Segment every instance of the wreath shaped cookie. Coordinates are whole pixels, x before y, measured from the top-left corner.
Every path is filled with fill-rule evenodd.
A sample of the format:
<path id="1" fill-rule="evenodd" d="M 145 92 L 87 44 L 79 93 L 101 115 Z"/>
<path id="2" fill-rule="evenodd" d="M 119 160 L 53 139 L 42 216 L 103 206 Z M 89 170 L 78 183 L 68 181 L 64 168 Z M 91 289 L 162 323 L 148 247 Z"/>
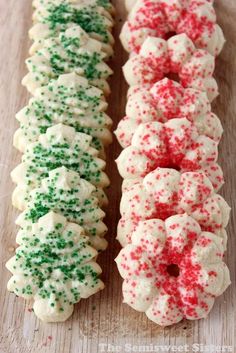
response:
<path id="1" fill-rule="evenodd" d="M 137 0 L 127 0 L 127 6 L 130 10 L 129 16 L 122 29 L 120 37 L 124 48 L 129 52 L 139 52 L 141 46 L 145 39 L 149 36 L 165 39 L 170 35 L 174 33 L 178 34 L 185 33 L 194 43 L 196 47 L 206 50 L 213 55 L 218 55 L 221 51 L 225 42 L 224 36 L 221 28 L 216 22 L 216 15 L 213 6 L 213 1 L 203 0 Z"/>
<path id="2" fill-rule="evenodd" d="M 176 78 L 184 88 L 192 88 L 200 90 L 207 93 L 208 98 L 211 102 L 218 94 L 218 86 L 216 81 L 213 76 L 215 65 L 215 58 L 205 50 L 201 49 L 196 49 L 191 41 L 186 34 L 179 34 L 181 35 L 174 36 L 167 40 L 153 37 L 148 37 L 142 45 L 139 53 L 132 55 L 123 67 L 124 76 L 127 82 L 130 86 L 144 86 L 149 87 L 158 81 L 162 80 L 166 75 L 177 75 Z"/>
<path id="3" fill-rule="evenodd" d="M 120 121 L 115 132 L 117 138 L 120 144 L 123 148 L 128 147 L 131 143 L 133 136 L 140 124 L 150 122 L 156 121 L 164 123 L 173 118 L 186 118 L 195 125 L 200 135 L 205 135 L 219 143 L 223 130 L 220 120 L 215 114 L 211 112 L 211 107 L 209 101 L 205 92 L 190 88 L 184 88 L 177 82 L 164 77 L 164 79 L 156 83 L 148 89 L 142 88 L 136 88 L 129 92 L 126 108 L 126 116 L 122 119 Z"/>
<path id="4" fill-rule="evenodd" d="M 151 219 L 140 223 L 136 229 L 131 235 L 131 243 L 123 248 L 116 259 L 119 271 L 124 280 L 123 287 L 124 302 L 136 310 L 146 313 L 149 319 L 162 326 L 167 326 L 178 322 L 185 318 L 191 320 L 205 318 L 210 311 L 216 298 L 224 292 L 230 283 L 229 270 L 223 261 L 224 249 L 221 239 L 215 234 L 208 232 L 202 232 L 198 223 L 192 218 L 184 214 L 170 217 L 164 221 L 157 219 Z"/>
<path id="5" fill-rule="evenodd" d="M 173 168 L 182 172 L 193 171 L 203 171 L 210 180 L 217 192 L 224 183 L 223 173 L 221 167 L 217 164 L 218 154 L 218 146 L 215 141 L 203 135 L 199 135 L 195 126 L 188 119 L 182 119 L 170 119 L 167 123 L 151 122 L 139 125 L 134 134 L 130 146 L 123 149 L 116 161 L 120 175 L 125 179 L 131 179 L 142 178 L 149 173 L 158 167 L 167 168 Z"/>
<path id="6" fill-rule="evenodd" d="M 186 213 L 195 219 L 200 225 L 202 230 L 213 232 L 220 236 L 223 240 L 226 249 L 226 241 L 227 237 L 224 229 L 227 225 L 229 220 L 230 208 L 226 202 L 220 195 L 216 194 L 210 181 L 204 173 L 192 172 L 181 173 L 173 169 L 162 168 L 158 168 L 141 179 L 134 180 L 125 183 L 123 186 L 123 192 L 120 205 L 121 220 L 119 220 L 117 237 L 122 246 L 130 242 L 130 236 L 132 232 L 137 226 L 140 221 L 156 218 L 164 220 L 173 215 Z"/>

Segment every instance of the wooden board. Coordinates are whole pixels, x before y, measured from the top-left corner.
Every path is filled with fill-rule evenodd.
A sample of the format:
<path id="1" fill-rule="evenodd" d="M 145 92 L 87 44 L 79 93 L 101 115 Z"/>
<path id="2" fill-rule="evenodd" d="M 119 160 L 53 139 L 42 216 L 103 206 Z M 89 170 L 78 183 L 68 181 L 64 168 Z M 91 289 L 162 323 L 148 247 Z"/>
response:
<path id="1" fill-rule="evenodd" d="M 109 249 L 100 256 L 100 263 L 103 269 L 103 279 L 107 285 L 104 291 L 77 305 L 73 317 L 63 324 L 44 324 L 38 321 L 30 310 L 30 306 L 6 291 L 6 283 L 10 276 L 5 267 L 5 262 L 14 254 L 16 229 L 14 223 L 17 213 L 11 206 L 11 194 L 13 187 L 9 175 L 10 171 L 19 161 L 20 156 L 12 146 L 12 136 L 17 127 L 14 115 L 27 101 L 28 96 L 20 81 L 26 71 L 24 63 L 29 45 L 27 32 L 31 24 L 31 0 L 0 0 L 0 26 L 1 32 L 0 69 L 0 139 L 1 143 L 0 154 L 0 224 L 1 246 L 0 250 L 1 272 L 0 302 L 1 314 L 1 322 L 0 353 L 86 353 L 126 351 L 125 344 L 154 345 L 189 345 L 189 352 L 193 351 L 191 347 L 192 343 L 233 346 L 232 352 L 236 351 L 235 340 L 235 302 L 236 297 L 235 276 L 236 244 L 235 228 L 236 170 L 236 60 L 235 56 L 236 36 L 236 0 L 216 0 L 216 10 L 227 39 L 227 44 L 217 62 L 216 77 L 219 83 L 221 95 L 214 105 L 214 111 L 221 117 L 225 132 L 220 148 L 220 162 L 224 169 L 226 184 L 221 192 L 232 207 L 232 217 L 228 228 L 229 238 L 226 260 L 231 270 L 232 285 L 222 297 L 218 299 L 208 319 L 194 322 L 183 322 L 175 326 L 163 329 L 148 320 L 145 315 L 136 312 L 122 303 L 121 280 L 113 260 L 117 254 L 120 247 L 115 239 L 117 222 L 119 218 L 120 181 L 114 161 L 120 150 L 116 140 L 108 150 L 108 163 L 107 170 L 111 180 L 111 186 L 108 192 L 110 203 L 107 214 Z M 126 61 L 126 55 L 122 49 L 118 39 L 121 26 L 126 17 L 122 0 L 113 1 L 117 9 L 115 35 L 117 40 L 115 49 L 116 53 L 111 65 L 115 72 L 112 82 L 112 90 L 109 113 L 113 119 L 115 127 L 124 114 L 126 85 L 122 76 L 121 66 Z M 113 344 L 118 348 L 104 347 L 100 344 Z M 133 352 L 139 352 L 134 346 Z M 218 352 L 214 348 L 212 352 Z"/>

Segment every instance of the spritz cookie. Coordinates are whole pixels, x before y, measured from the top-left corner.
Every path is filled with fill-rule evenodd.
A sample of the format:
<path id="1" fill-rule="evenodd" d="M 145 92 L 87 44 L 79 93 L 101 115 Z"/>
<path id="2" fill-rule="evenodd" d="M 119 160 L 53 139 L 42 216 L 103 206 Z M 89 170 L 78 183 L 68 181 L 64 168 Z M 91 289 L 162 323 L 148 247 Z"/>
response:
<path id="1" fill-rule="evenodd" d="M 131 235 L 131 243 L 123 248 L 116 259 L 119 271 L 124 280 L 123 287 L 124 302 L 138 311 L 145 312 L 149 319 L 162 326 L 167 326 L 177 323 L 183 319 L 195 320 L 205 318 L 212 308 L 216 297 L 220 296 L 230 284 L 229 270 L 223 261 L 224 247 L 220 238 L 215 234 L 208 232 L 202 232 L 200 226 L 193 218 L 185 214 L 172 216 L 164 221 L 157 219 L 151 219 L 140 222 L 137 228 Z"/>
<path id="2" fill-rule="evenodd" d="M 82 133 L 76 132 L 74 128 L 60 124 L 50 127 L 45 134 L 40 135 L 38 141 L 33 143 L 29 144 L 24 155 L 22 157 L 22 162 L 12 171 L 11 176 L 14 183 L 20 186 L 22 193 L 24 189 L 23 197 L 27 200 L 28 193 L 33 189 L 37 188 L 40 184 L 42 179 L 48 176 L 49 172 L 59 167 L 63 166 L 70 170 L 76 171 L 81 177 L 97 187 L 104 188 L 109 185 L 109 180 L 107 176 L 103 171 L 106 164 L 103 160 L 97 157 L 98 151 L 91 146 L 91 136 Z M 104 203 L 102 199 L 100 203 Z"/>
<path id="3" fill-rule="evenodd" d="M 48 177 L 41 180 L 40 186 L 34 189 L 29 193 L 27 201 L 23 200 L 24 206 L 24 210 L 17 219 L 16 223 L 22 227 L 27 223 L 35 223 L 42 216 L 50 211 L 62 214 L 70 221 L 78 224 L 82 226 L 89 237 L 90 244 L 98 250 L 103 250 L 107 247 L 107 242 L 104 238 L 107 228 L 103 221 L 105 214 L 100 207 L 96 188 L 84 179 L 80 178 L 79 174 L 64 167 L 61 167 L 49 172 Z"/>
<path id="4" fill-rule="evenodd" d="M 224 245 L 226 249 L 226 234 L 224 229 L 227 225 L 229 220 L 230 208 L 224 199 L 219 195 L 215 193 L 212 184 L 204 173 L 192 172 L 180 173 L 174 169 L 162 168 L 158 168 L 150 173 L 143 179 L 134 180 L 130 183 L 123 184 L 123 192 L 120 205 L 121 220 L 119 221 L 117 237 L 122 246 L 130 242 L 130 235 L 140 221 L 156 218 L 164 220 L 173 215 L 186 213 L 196 220 L 204 231 L 209 231 L 218 234 L 224 241 Z"/>
<path id="5" fill-rule="evenodd" d="M 165 39 L 175 33 L 179 34 L 184 33 L 193 41 L 196 47 L 206 50 L 213 55 L 218 55 L 221 51 L 225 42 L 224 36 L 221 28 L 216 22 L 216 15 L 213 6 L 213 1 L 203 0 L 129 0 L 125 1 L 130 12 L 128 18 L 123 27 L 120 36 L 123 45 L 126 50 L 130 52 L 138 52 L 145 39 L 149 36 Z"/>
<path id="6" fill-rule="evenodd" d="M 29 32 L 30 37 L 34 42 L 30 49 L 30 54 L 34 54 L 38 50 L 44 47 L 45 39 L 58 37 L 59 33 L 63 33 L 70 28 L 76 25 L 80 26 L 90 37 L 101 42 L 102 49 L 106 54 L 106 58 L 109 58 L 113 53 L 113 49 L 114 39 L 111 33 L 112 28 L 114 24 L 114 21 L 110 13 L 103 7 L 90 4 L 84 1 L 81 3 L 76 3 L 61 1 L 57 3 L 48 2 L 45 6 L 38 7 L 33 14 L 34 25 Z"/>
<path id="7" fill-rule="evenodd" d="M 18 232 L 16 241 L 20 245 L 16 250 L 16 255 L 7 262 L 6 266 L 13 275 L 8 282 L 8 290 L 25 299 L 34 301 L 33 309 L 37 317 L 43 321 L 48 322 L 57 322 L 64 321 L 70 317 L 73 311 L 74 305 L 82 299 L 87 298 L 104 288 L 104 283 L 98 278 L 102 271 L 100 267 L 95 261 L 98 252 L 88 244 L 88 239 L 85 235 L 83 228 L 76 224 L 68 222 L 66 218 L 59 214 L 51 212 L 40 218 L 35 224 L 28 224 Z"/>
<path id="8" fill-rule="evenodd" d="M 58 76 L 60 77 L 56 80 L 53 80 L 47 85 L 36 90 L 35 97 L 31 98 L 27 106 L 25 107 L 16 114 L 16 118 L 20 124 L 20 128 L 15 132 L 13 145 L 22 152 L 25 152 L 29 143 L 37 141 L 40 135 L 46 132 L 48 128 L 59 123 L 74 127 L 76 131 L 85 133 L 92 136 L 92 145 L 102 153 L 105 146 L 107 146 L 112 140 L 110 129 L 112 122 L 111 118 L 104 112 L 107 108 L 107 103 L 101 90 L 89 84 L 87 79 L 73 73 Z"/>
<path id="9" fill-rule="evenodd" d="M 46 40 L 42 49 L 36 51 L 34 55 L 26 60 L 26 63 L 29 73 L 23 78 L 22 83 L 33 96 L 37 88 L 47 85 L 51 79 L 56 79 L 62 74 L 73 72 L 88 79 L 89 83 L 103 90 L 105 94 L 108 94 L 110 90 L 108 83 L 106 81 L 112 73 L 112 71 L 108 65 L 104 62 L 105 55 L 102 51 L 101 43 L 95 39 L 91 39 L 79 26 L 72 26 L 64 32 L 60 33 L 58 37 L 52 38 Z"/>
<path id="10" fill-rule="evenodd" d="M 129 91 L 125 117 L 120 121 L 115 132 L 117 138 L 122 147 L 128 147 L 131 143 L 133 135 L 140 124 L 153 121 L 164 122 L 174 118 L 185 118 L 194 123 L 200 135 L 205 135 L 217 142 L 220 141 L 223 131 L 222 125 L 219 118 L 211 111 L 210 103 L 205 92 L 200 91 L 192 88 L 185 88 L 177 82 L 166 78 L 153 84 L 150 88 L 134 87 Z"/>
<path id="11" fill-rule="evenodd" d="M 167 75 L 176 75 L 178 80 L 184 88 L 194 88 L 206 92 L 210 101 L 212 101 L 218 94 L 218 86 L 213 74 L 215 67 L 215 58 L 205 50 L 195 48 L 191 40 L 184 33 L 179 35 L 174 36 L 167 40 L 153 37 L 148 37 L 144 42 L 141 47 L 139 54 L 132 55 L 126 63 L 123 68 L 124 75 L 127 82 L 131 87 L 137 85 L 142 86 L 146 85 L 147 87 L 162 79 Z"/>
<path id="12" fill-rule="evenodd" d="M 125 179 L 131 179 L 142 178 L 153 170 L 158 167 L 167 168 L 172 168 L 182 172 L 195 171 L 203 171 L 210 180 L 216 191 L 220 189 L 224 182 L 223 173 L 221 168 L 217 162 L 218 156 L 218 146 L 216 142 L 208 137 L 203 135 L 199 135 L 197 130 L 193 123 L 185 118 L 182 119 L 172 119 L 165 123 L 155 122 L 149 122 L 139 125 L 132 138 L 131 145 L 125 148 L 120 154 L 116 161 L 120 175 Z"/>

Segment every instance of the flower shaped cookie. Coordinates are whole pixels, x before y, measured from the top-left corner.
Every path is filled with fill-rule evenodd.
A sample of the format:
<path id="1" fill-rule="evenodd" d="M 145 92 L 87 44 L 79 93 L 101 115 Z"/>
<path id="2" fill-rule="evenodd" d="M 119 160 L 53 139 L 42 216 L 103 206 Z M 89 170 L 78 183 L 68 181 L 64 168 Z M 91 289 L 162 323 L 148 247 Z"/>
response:
<path id="1" fill-rule="evenodd" d="M 34 313 L 42 320 L 48 322 L 53 322 L 64 321 L 72 314 L 74 305 L 83 298 L 87 298 L 104 288 L 104 284 L 99 278 L 100 273 L 102 272 L 100 266 L 94 261 L 98 251 L 88 245 L 88 239 L 85 235 L 82 227 L 76 224 L 68 222 L 66 218 L 59 214 L 51 212 L 40 218 L 36 224 L 27 225 L 20 230 L 17 235 L 17 242 L 20 246 L 16 250 L 16 255 L 8 261 L 6 265 L 8 269 L 13 275 L 8 283 L 8 290 L 14 292 L 16 295 L 28 300 L 34 299 Z"/>
<path id="2" fill-rule="evenodd" d="M 222 260 L 224 251 L 221 239 L 215 234 L 208 232 L 202 232 L 198 223 L 192 218 L 184 214 L 170 217 L 164 221 L 157 219 L 150 219 L 140 223 L 136 229 L 131 235 L 131 243 L 123 248 L 116 259 L 119 271 L 124 280 L 123 285 L 124 302 L 136 310 L 146 313 L 149 319 L 162 326 L 167 326 L 178 322 L 185 318 L 191 320 L 201 319 L 206 317 L 214 304 L 215 298 L 222 294 L 230 284 L 229 270 Z"/>
<path id="3" fill-rule="evenodd" d="M 196 127 L 188 119 L 182 119 L 171 119 L 167 123 L 151 122 L 139 125 L 134 134 L 132 140 L 131 145 L 122 151 L 117 160 L 117 164 L 119 172 L 124 179 L 129 179 L 142 178 L 153 170 L 158 167 L 173 168 L 182 172 L 189 171 L 203 171 L 209 177 L 216 191 L 223 185 L 223 174 L 220 166 L 216 163 L 218 156 L 218 148 L 217 143 L 208 137 L 198 134 Z"/>
<path id="4" fill-rule="evenodd" d="M 195 219 L 200 225 L 204 231 L 208 231 L 216 233 L 224 240 L 224 246 L 226 246 L 226 234 L 224 229 L 227 225 L 229 218 L 230 209 L 227 203 L 220 195 L 216 194 L 210 181 L 204 173 L 192 172 L 181 173 L 173 169 L 159 168 L 150 173 L 142 180 L 132 180 L 125 183 L 122 197 L 120 205 L 121 220 L 119 221 L 117 238 L 123 246 L 130 242 L 130 236 L 140 221 L 156 218 L 164 220 L 173 215 L 178 214 L 186 213 Z"/>
<path id="5" fill-rule="evenodd" d="M 177 75 L 176 79 L 178 79 L 184 88 L 194 88 L 206 92 L 210 101 L 212 101 L 218 94 L 218 88 L 216 80 L 213 78 L 213 74 L 215 66 L 215 58 L 205 50 L 195 48 L 192 42 L 185 33 L 175 36 L 174 36 L 167 40 L 153 37 L 148 37 L 144 42 L 141 47 L 139 54 L 132 55 L 123 68 L 124 75 L 128 84 L 132 86 L 138 85 L 139 86 L 147 85 L 148 87 L 168 75 Z"/>
<path id="6" fill-rule="evenodd" d="M 215 114 L 211 112 L 211 108 L 210 103 L 205 92 L 190 88 L 185 89 L 178 83 L 165 77 L 164 79 L 156 83 L 149 89 L 140 87 L 130 90 L 126 107 L 126 115 L 119 123 L 115 132 L 118 140 L 122 147 L 128 147 L 131 143 L 132 138 L 134 133 L 140 124 L 153 121 L 165 122 L 174 118 L 185 118 L 194 123 L 200 135 L 205 135 L 211 138 L 217 142 L 219 142 L 223 131 L 221 123 L 219 119 Z"/>
<path id="7" fill-rule="evenodd" d="M 194 42 L 195 46 L 206 50 L 213 55 L 218 55 L 222 49 L 225 41 L 223 33 L 216 21 L 216 16 L 212 0 L 136 0 L 127 0 L 127 6 L 130 11 L 128 18 L 122 29 L 120 37 L 123 45 L 126 50 L 130 52 L 139 52 L 141 45 L 148 36 L 158 37 L 164 39 L 175 33 L 179 34 L 184 33 Z"/>

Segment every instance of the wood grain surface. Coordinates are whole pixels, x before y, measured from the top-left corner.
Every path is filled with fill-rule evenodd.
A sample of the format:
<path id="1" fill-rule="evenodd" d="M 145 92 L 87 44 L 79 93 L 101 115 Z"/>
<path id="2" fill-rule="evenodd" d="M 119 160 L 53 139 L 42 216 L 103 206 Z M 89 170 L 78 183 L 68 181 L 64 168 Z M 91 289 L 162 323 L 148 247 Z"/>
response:
<path id="1" fill-rule="evenodd" d="M 219 0 L 215 3 L 219 23 L 223 27 L 227 41 L 225 48 L 217 60 L 216 75 L 220 88 L 221 95 L 214 104 L 214 110 L 221 118 L 225 131 L 220 147 L 220 161 L 225 173 L 226 184 L 222 190 L 222 194 L 232 207 L 231 220 L 228 229 L 229 238 L 226 259 L 231 271 L 232 285 L 221 298 L 217 300 L 212 311 L 207 319 L 193 322 L 185 321 L 175 326 L 163 329 L 148 320 L 144 314 L 138 313 L 122 303 L 121 282 L 114 261 L 120 247 L 115 239 L 116 227 L 119 217 L 120 186 L 121 180 L 118 175 L 114 161 L 120 150 L 116 141 L 108 148 L 107 171 L 111 179 L 111 186 L 108 191 L 110 205 L 108 209 L 106 222 L 110 228 L 108 234 L 109 248 L 100 256 L 99 261 L 103 269 L 102 277 L 106 285 L 105 290 L 87 300 L 81 301 L 76 307 L 73 316 L 66 323 L 56 324 L 43 324 L 35 318 L 30 305 L 6 291 L 6 283 L 10 276 L 5 267 L 5 262 L 14 254 L 16 230 L 14 223 L 17 213 L 11 206 L 11 195 L 13 187 L 8 174 L 19 161 L 20 155 L 12 146 L 12 136 L 17 127 L 14 117 L 15 113 L 26 104 L 28 97 L 26 91 L 19 83 L 26 72 L 24 61 L 28 54 L 29 42 L 27 33 L 31 23 L 31 0 L 0 0 L 0 21 L 1 39 L 0 62 L 0 139 L 1 143 L 0 154 L 0 227 L 1 245 L 0 249 L 1 271 L 0 302 L 1 317 L 0 328 L 0 353 L 87 353 L 125 351 L 125 344 L 142 345 L 172 346 L 189 345 L 189 352 L 193 351 L 190 345 L 194 344 L 232 346 L 232 352 L 236 352 L 235 338 L 235 307 L 236 303 L 235 268 L 236 252 L 235 219 L 236 179 L 236 60 L 235 56 L 236 40 L 236 0 Z M 118 37 L 121 26 L 126 16 L 122 0 L 117 0 L 113 2 L 117 9 L 115 33 L 116 40 L 115 55 L 111 63 L 115 73 L 111 81 L 112 90 L 109 113 L 113 119 L 115 127 L 124 114 L 126 86 L 122 74 L 121 68 L 126 59 L 126 55 L 122 49 Z M 102 346 L 101 344 L 115 344 L 116 348 Z M 134 347 L 133 352 L 137 353 L 139 349 Z M 216 347 L 212 352 L 218 352 Z"/>

